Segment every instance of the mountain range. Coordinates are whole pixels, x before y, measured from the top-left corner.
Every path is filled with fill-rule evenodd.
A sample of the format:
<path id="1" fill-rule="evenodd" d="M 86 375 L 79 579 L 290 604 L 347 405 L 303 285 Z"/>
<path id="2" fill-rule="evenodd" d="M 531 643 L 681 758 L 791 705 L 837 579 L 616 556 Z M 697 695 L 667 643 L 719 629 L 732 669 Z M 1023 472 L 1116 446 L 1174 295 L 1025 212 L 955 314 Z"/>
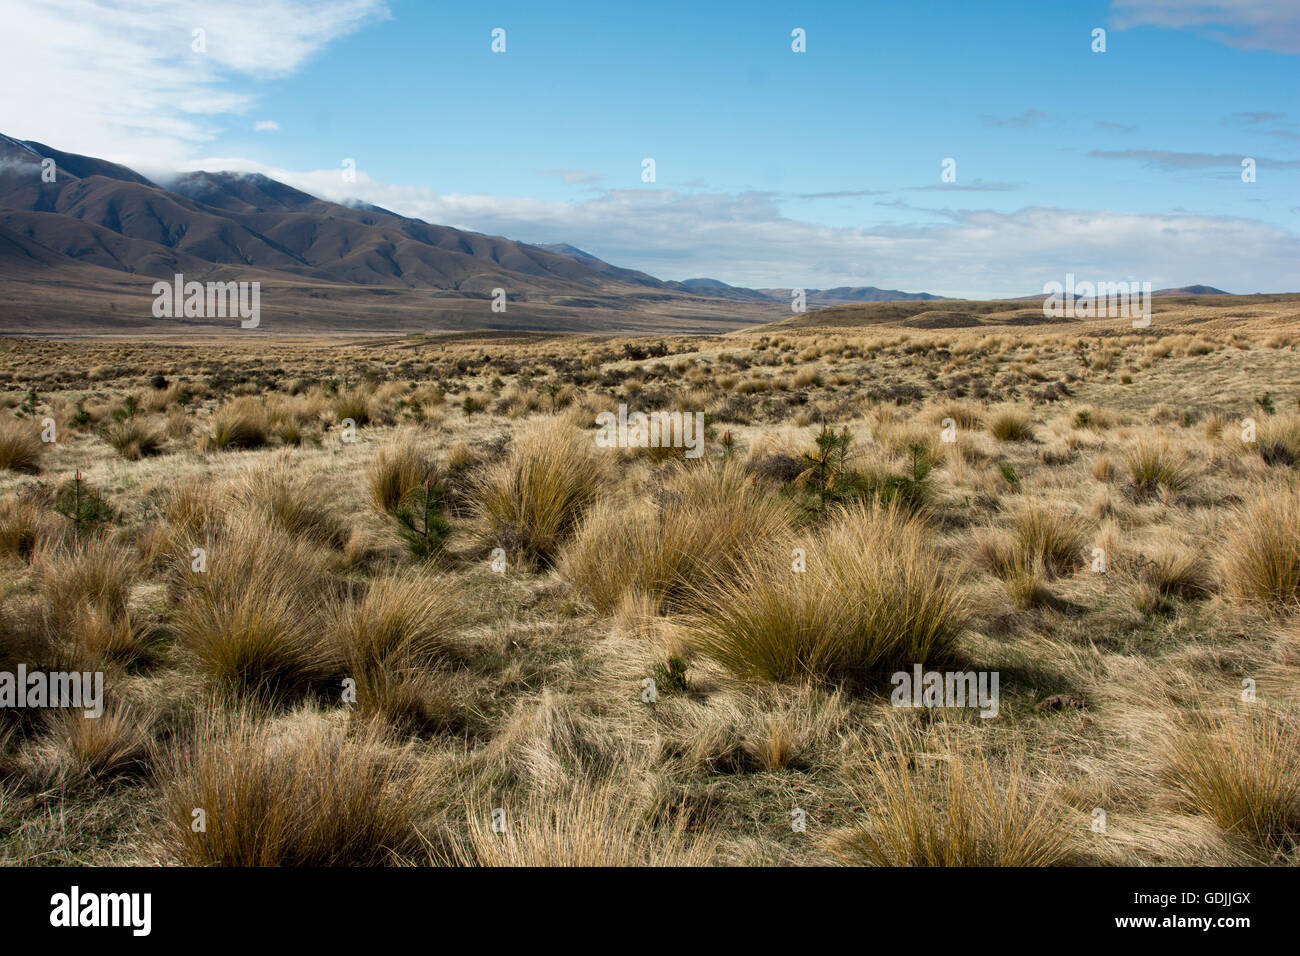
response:
<path id="1" fill-rule="evenodd" d="M 747 289 L 704 277 L 672 282 L 609 263 L 569 244 L 530 244 L 429 223 L 368 204 L 327 202 L 263 175 L 196 171 L 159 183 L 118 164 L 0 135 L 0 330 L 25 333 L 164 330 L 151 312 L 153 283 L 182 273 L 188 281 L 260 281 L 264 329 L 386 332 L 413 329 L 530 329 L 583 331 L 718 331 L 774 321 L 791 314 L 792 289 Z M 807 309 L 872 302 L 938 300 L 940 296 L 867 287 L 804 290 Z M 168 319 L 167 331 L 230 328 L 224 319 Z M 505 290 L 505 312 L 493 310 L 496 289 Z"/>

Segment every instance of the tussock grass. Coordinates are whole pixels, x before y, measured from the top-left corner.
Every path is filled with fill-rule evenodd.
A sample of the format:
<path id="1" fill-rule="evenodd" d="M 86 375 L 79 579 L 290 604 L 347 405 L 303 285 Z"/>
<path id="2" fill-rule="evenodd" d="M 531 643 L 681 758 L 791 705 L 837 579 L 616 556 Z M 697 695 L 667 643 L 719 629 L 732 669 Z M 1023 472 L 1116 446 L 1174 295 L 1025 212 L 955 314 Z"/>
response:
<path id="1" fill-rule="evenodd" d="M 359 597 L 353 594 L 335 601 L 330 612 L 332 632 L 349 663 L 362 668 L 393 664 L 430 664 L 446 657 L 449 636 L 469 618 L 461 590 L 447 578 L 414 571 L 387 572 L 371 581 Z"/>
<path id="2" fill-rule="evenodd" d="M 1051 599 L 1052 595 L 1047 583 L 1049 576 L 1044 569 L 1041 561 L 1030 560 L 1026 563 L 1022 555 L 1017 554 L 1015 560 L 1002 575 L 1008 593 L 1020 608 L 1036 607 L 1045 604 Z"/>
<path id="3" fill-rule="evenodd" d="M 168 523 L 190 537 L 196 537 L 217 527 L 226 504 L 212 486 L 212 482 L 206 477 L 188 476 L 171 484 L 161 491 L 161 510 Z"/>
<path id="4" fill-rule="evenodd" d="M 30 558 L 41 545 L 52 540 L 58 533 L 54 517 L 33 499 L 14 494 L 9 494 L 0 499 L 0 555 L 8 555 L 26 559 Z"/>
<path id="5" fill-rule="evenodd" d="M 1257 705 L 1248 712 L 1226 715 L 1198 714 L 1190 726 L 1171 733 L 1167 745 L 1166 781 L 1190 808 L 1212 817 L 1221 828 L 1243 835 L 1267 855 L 1286 852 L 1300 845 L 1300 725 L 1295 714 L 1282 714 Z"/>
<path id="6" fill-rule="evenodd" d="M 1005 409 L 996 413 L 990 418 L 988 427 L 990 432 L 997 440 L 1005 442 L 1025 442 L 1033 439 L 1033 424 L 1031 418 L 1023 412 L 1013 409 Z"/>
<path id="7" fill-rule="evenodd" d="M 565 552 L 560 571 L 602 613 L 612 613 L 629 594 L 647 596 L 658 610 L 679 609 L 687 589 L 704 590 L 731 577 L 745 557 L 766 542 L 787 534 L 794 522 L 795 510 L 789 501 L 752 480 L 738 461 L 728 460 L 681 468 L 667 480 L 657 500 L 628 503 L 609 497 L 592 510 Z"/>
<path id="8" fill-rule="evenodd" d="M 1300 524 L 1300 490 L 1292 487 L 1262 490 L 1254 499 L 1233 514 L 1226 537 L 1220 550 L 1220 566 L 1227 591 L 1238 600 L 1263 605 L 1275 611 L 1300 606 Z"/>
<path id="9" fill-rule="evenodd" d="M 1013 531 L 1017 555 L 1016 567 L 1028 567 L 1038 564 L 1050 574 L 1057 575 L 1068 574 L 1085 564 L 1084 550 L 1087 540 L 1083 521 L 1076 516 L 1036 504 L 1030 504 L 1022 509 L 1016 518 Z"/>
<path id="10" fill-rule="evenodd" d="M 287 721 L 275 721 L 244 708 L 226 709 L 210 707 L 200 711 L 190 738 L 172 753 L 163 755 L 161 784 L 168 820 L 159 836 L 167 853 L 181 864 L 232 866 L 323 866 L 383 864 L 416 848 L 424 791 L 414 783 L 410 753 L 392 744 L 379 726 L 361 723 L 343 727 L 311 712 L 300 712 Z M 192 826 L 196 807 L 206 812 L 206 828 L 199 832 Z"/>
<path id="11" fill-rule="evenodd" d="M 405 438 L 381 447 L 367 471 L 367 483 L 372 503 L 378 511 L 390 513 L 406 502 L 428 481 L 436 476 L 435 466 L 423 453 L 411 438 Z"/>
<path id="12" fill-rule="evenodd" d="M 201 443 L 201 450 L 216 450 L 249 449 L 261 447 L 269 441 L 270 425 L 266 408 L 262 401 L 252 396 L 240 396 L 219 407 L 212 413 L 208 430 Z"/>
<path id="13" fill-rule="evenodd" d="M 32 564 L 45 627 L 51 641 L 58 643 L 70 662 L 102 662 L 105 658 L 130 659 L 139 653 L 142 631 L 128 611 L 129 592 L 140 571 L 139 562 L 134 552 L 102 538 L 94 538 L 40 552 Z"/>
<path id="14" fill-rule="evenodd" d="M 958 429 L 965 430 L 972 430 L 980 428 L 983 423 L 983 415 L 978 409 L 966 403 L 960 402 L 947 402 L 933 409 L 929 418 L 936 424 L 940 424 L 946 419 L 951 419 Z"/>
<path id="15" fill-rule="evenodd" d="M 55 710 L 47 720 L 48 731 L 52 747 L 52 776 L 64 786 L 94 780 L 103 780 L 123 775 L 143 773 L 147 769 L 152 741 L 151 732 L 153 717 L 124 705 L 108 706 L 99 717 L 87 717 L 82 709 Z"/>
<path id="16" fill-rule="evenodd" d="M 791 379 L 791 385 L 795 388 L 807 388 L 821 386 L 823 383 L 823 378 L 821 370 L 815 367 L 805 367 L 797 371 Z"/>
<path id="17" fill-rule="evenodd" d="M 1174 450 L 1166 439 L 1144 436 L 1124 450 L 1124 466 L 1137 494 L 1151 494 L 1159 490 L 1176 494 L 1187 490 L 1195 480 L 1196 470 L 1183 453 Z"/>
<path id="18" fill-rule="evenodd" d="M 318 485 L 296 468 L 291 452 L 279 452 L 271 459 L 247 468 L 234 483 L 230 490 L 231 498 L 237 508 L 247 510 L 250 515 L 257 515 L 289 534 L 326 546 L 340 548 L 346 543 L 349 531 L 335 508 L 321 501 L 317 492 Z"/>
<path id="19" fill-rule="evenodd" d="M 421 728 L 447 725 L 455 720 L 455 708 L 446 677 L 429 669 L 451 657 L 451 636 L 468 618 L 461 589 L 446 578 L 410 571 L 388 572 L 370 582 L 361 596 L 351 594 L 335 602 L 330 608 L 330 639 L 339 649 L 346 675 L 356 681 L 356 705 L 363 715 L 378 715 L 398 726 Z"/>
<path id="20" fill-rule="evenodd" d="M 974 554 L 975 564 L 1003 579 L 1020 606 L 1032 606 L 1046 598 L 1045 582 L 1050 578 L 1071 573 L 1084 565 L 1087 537 L 1083 521 L 1079 517 L 1032 502 L 1022 506 L 1009 529 L 990 528 L 977 536 Z"/>
<path id="21" fill-rule="evenodd" d="M 35 473 L 40 470 L 44 446 L 36 429 L 30 424 L 7 415 L 0 415 L 0 469 L 23 473 Z"/>
<path id="22" fill-rule="evenodd" d="M 354 670 L 349 675 L 356 683 L 356 711 L 364 717 L 384 720 L 396 730 L 416 734 L 455 730 L 463 727 L 467 713 L 457 696 L 452 676 L 442 671 L 432 671 L 424 668 L 387 665 L 382 667 Z"/>
<path id="23" fill-rule="evenodd" d="M 1205 597 L 1213 590 L 1214 582 L 1208 562 L 1201 553 L 1167 545 L 1154 548 L 1139 572 L 1141 579 L 1163 597 L 1190 600 Z"/>
<path id="24" fill-rule="evenodd" d="M 195 573 L 186 554 L 176 577 L 179 592 L 171 624 L 203 673 L 213 682 L 257 695 L 302 691 L 337 671 L 337 650 L 321 639 L 319 601 L 328 591 L 328 578 L 319 550 L 308 541 L 292 538 L 277 529 L 266 527 L 260 516 L 251 512 L 231 515 L 217 537 L 207 543 L 207 570 Z"/>
<path id="25" fill-rule="evenodd" d="M 1294 466 L 1300 463 L 1300 414 L 1285 414 L 1265 417 L 1258 424 L 1256 439 L 1260 456 L 1271 465 Z"/>
<path id="26" fill-rule="evenodd" d="M 487 540 L 530 563 L 547 567 L 557 558 L 560 548 L 590 506 L 596 501 L 609 461 L 600 454 L 592 435 L 582 433 L 560 419 L 547 419 L 530 425 L 516 440 L 507 457 L 489 468 L 478 480 L 476 510 Z"/>
<path id="27" fill-rule="evenodd" d="M 843 509 L 828 528 L 806 544 L 807 571 L 793 571 L 790 546 L 745 562 L 732 579 L 716 588 L 692 590 L 682 628 L 689 643 L 740 676 L 775 681 L 801 679 L 856 680 L 866 678 L 875 668 L 889 664 L 922 662 L 951 651 L 966 622 L 963 599 L 942 555 L 931 546 L 929 525 L 893 506 L 853 504 Z"/>
<path id="28" fill-rule="evenodd" d="M 110 426 L 105 433 L 105 439 L 118 453 L 121 457 L 129 461 L 136 461 L 142 458 L 158 454 L 162 449 L 166 437 L 161 431 L 135 419 L 128 419 Z"/>
<path id="29" fill-rule="evenodd" d="M 34 435 L 46 413 L 59 423 L 36 476 L 0 469 L 0 670 L 104 670 L 109 707 L 102 718 L 0 710 L 1 856 L 9 863 L 626 863 L 823 864 L 833 846 L 846 862 L 1080 862 L 1133 865 L 1294 864 L 1300 857 L 1288 803 L 1293 706 L 1300 702 L 1300 563 L 1293 434 L 1300 388 L 1294 345 L 1260 347 L 1291 322 L 1299 296 L 1169 307 L 1155 329 L 1131 333 L 1113 323 L 966 329 L 772 327 L 725 336 L 591 337 L 459 333 L 416 338 L 280 337 L 176 343 L 9 340 L 0 379 L 0 420 Z M 715 438 L 702 461 L 656 461 L 677 451 L 598 449 L 591 420 L 623 394 L 641 408 L 707 412 Z M 890 708 L 887 676 L 923 659 L 925 668 L 1001 671 L 1002 718 Z M 1186 490 L 1131 482 L 1125 451 L 1145 441 L 1192 465 Z M 923 508 L 924 519 L 854 536 L 840 527 L 845 501 Z M 126 460 L 102 439 L 123 420 L 166 430 L 165 455 Z M 366 405 L 365 443 L 340 444 L 338 380 Z M 1232 700 L 1248 675 L 1261 699 L 1234 716 L 1197 720 L 1197 709 Z M 854 440 L 818 465 L 805 460 L 823 423 Z M 1022 418 L 1021 442 L 996 440 L 988 423 L 1008 408 Z M 137 569 L 93 584 L 101 550 Z M 475 510 L 488 474 L 496 472 L 497 522 Z M 913 305 L 888 303 L 817 312 L 893 315 Z M 428 509 L 419 486 L 423 458 L 440 466 Z M 1110 833 L 1089 833 L 1087 812 L 1110 812 Z M 222 455 L 219 444 L 298 447 Z M 522 452 L 533 429 L 555 433 L 540 451 Z M 502 543 L 512 552 L 501 575 L 486 551 Z M 808 811 L 808 833 L 790 833 L 794 807 Z M 1105 549 L 1106 574 L 1088 572 L 1093 546 Z M 958 443 L 941 443 L 942 418 L 958 422 Z M 208 810 L 206 835 L 190 831 L 198 806 Z M 494 807 L 506 809 L 505 833 L 490 832 Z M 193 547 L 206 553 L 206 571 L 191 570 Z"/>
<path id="30" fill-rule="evenodd" d="M 374 414 L 374 392 L 361 387 L 340 391 L 333 403 L 333 409 L 337 420 L 341 423 L 347 419 L 351 419 L 357 426 L 368 425 Z"/>
<path id="31" fill-rule="evenodd" d="M 686 717 L 680 728 L 669 728 L 666 737 L 672 754 L 680 754 L 688 764 L 711 774 L 736 774 L 767 771 L 809 770 L 826 761 L 838 749 L 853 714 L 851 698 L 839 690 L 804 684 L 793 687 L 746 687 L 735 693 L 713 695 L 706 704 L 696 705 L 694 701 L 681 705 Z"/>
<path id="32" fill-rule="evenodd" d="M 614 780 L 589 781 L 565 793 L 535 793 L 521 806 L 505 806 L 505 831 L 499 834 L 492 829 L 491 808 L 471 807 L 465 834 L 447 841 L 447 846 L 431 848 L 431 860 L 442 865 L 555 867 L 702 866 L 709 864 L 717 851 L 712 837 L 687 832 L 683 814 L 673 814 L 668 822 L 655 825 L 651 815 Z"/>
<path id="33" fill-rule="evenodd" d="M 1103 482 L 1109 482 L 1115 477 L 1115 465 L 1113 459 L 1108 455 L 1103 454 L 1094 459 L 1089 470 L 1091 475 L 1097 480 Z"/>
<path id="34" fill-rule="evenodd" d="M 1023 753 L 1015 752 L 998 763 L 940 733 L 929 742 L 896 731 L 881 745 L 862 744 L 871 753 L 851 787 L 868 816 L 830 839 L 830 852 L 848 864 L 879 866 L 1047 866 L 1065 863 L 1070 853 L 1070 833 L 1050 794 L 1035 793 Z"/>
<path id="35" fill-rule="evenodd" d="M 84 603 L 58 613 L 59 631 L 69 644 L 77 662 L 96 663 L 111 659 L 126 662 L 140 656 L 147 629 L 128 611 L 115 611 L 100 603 Z"/>

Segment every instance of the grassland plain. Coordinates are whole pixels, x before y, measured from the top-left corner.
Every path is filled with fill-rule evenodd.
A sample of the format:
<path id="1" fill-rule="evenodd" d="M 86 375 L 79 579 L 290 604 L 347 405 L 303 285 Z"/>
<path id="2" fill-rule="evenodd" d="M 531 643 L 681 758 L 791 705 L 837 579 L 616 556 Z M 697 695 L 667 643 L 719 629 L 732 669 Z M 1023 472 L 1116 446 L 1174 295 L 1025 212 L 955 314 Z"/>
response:
<path id="1" fill-rule="evenodd" d="M 861 307 L 831 309 L 738 334 L 625 338 L 519 334 L 0 341 L 0 665 L 104 671 L 106 713 L 0 711 L 0 853 L 7 864 L 101 863 L 288 864 L 1297 864 L 1300 834 L 1300 300 L 1272 297 L 1235 306 L 1163 301 L 1147 330 L 1116 320 L 1044 325 L 986 315 L 964 328 L 904 328 Z M 598 448 L 594 418 L 618 407 L 705 413 L 705 455 L 691 462 L 674 449 Z M 914 667 L 999 673 L 999 711 L 892 706 L 890 674 Z"/>

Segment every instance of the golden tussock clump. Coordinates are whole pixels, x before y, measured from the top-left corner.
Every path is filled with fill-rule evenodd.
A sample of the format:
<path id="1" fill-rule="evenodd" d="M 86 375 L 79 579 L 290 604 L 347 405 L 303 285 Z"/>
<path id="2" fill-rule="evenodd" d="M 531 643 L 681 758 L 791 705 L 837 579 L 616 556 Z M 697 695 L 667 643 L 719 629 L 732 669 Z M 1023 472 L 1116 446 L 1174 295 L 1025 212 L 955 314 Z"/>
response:
<path id="1" fill-rule="evenodd" d="M 498 808 L 470 807 L 464 835 L 452 838 L 431 853 L 431 862 L 441 865 L 551 867 L 707 866 L 716 855 L 715 841 L 708 835 L 688 833 L 682 813 L 671 814 L 666 822 L 654 823 L 651 813 L 614 780 L 592 780 L 581 784 L 565 793 L 537 793 L 522 803 L 499 808 L 503 813 L 504 833 L 493 830 L 493 811 Z"/>
<path id="2" fill-rule="evenodd" d="M 728 460 L 682 466 L 668 477 L 656 497 L 630 503 L 610 496 L 597 505 L 585 519 L 561 563 L 561 571 L 600 612 L 610 614 L 629 593 L 648 596 L 659 609 L 680 608 L 686 590 L 701 590 L 732 577 L 745 557 L 764 542 L 783 537 L 793 525 L 796 512 L 790 502 L 754 481 L 739 462 Z"/>
<path id="3" fill-rule="evenodd" d="M 845 863 L 876 866 L 1052 866 L 1069 862 L 1072 834 L 1051 791 L 1034 785 L 1022 750 L 997 761 L 958 743 L 942 732 L 929 741 L 896 728 L 879 743 L 859 742 L 868 755 L 851 782 L 859 805 L 867 811 L 864 819 L 832 835 L 827 842 L 832 854 Z"/>
<path id="4" fill-rule="evenodd" d="M 30 424 L 6 415 L 0 415 L 0 470 L 28 473 L 34 473 L 40 470 L 44 447 L 36 428 Z"/>
<path id="5" fill-rule="evenodd" d="M 252 866 L 326 866 L 383 864 L 417 850 L 424 790 L 414 782 L 409 752 L 391 742 L 383 729 L 370 723 L 343 725 L 306 710 L 279 722 L 247 709 L 210 706 L 200 711 L 190 736 L 176 750 L 159 758 L 161 785 L 168 818 L 158 837 L 166 855 L 185 865 Z M 204 813 L 204 829 L 193 826 L 196 807 Z"/>
<path id="6" fill-rule="evenodd" d="M 214 538 L 204 542 L 204 569 L 196 572 L 185 554 L 175 576 L 178 590 L 172 626 L 202 672 L 214 683 L 259 695 L 304 690 L 337 671 L 337 650 L 320 639 L 320 600 L 328 593 L 329 579 L 319 549 L 311 543 L 266 526 L 259 514 L 243 512 L 230 515 Z"/>
<path id="7" fill-rule="evenodd" d="M 1230 517 L 1226 539 L 1220 549 L 1220 565 L 1228 592 L 1238 600 L 1255 603 L 1277 611 L 1300 606 L 1300 526 L 1300 489 L 1276 487 L 1262 491 Z"/>
<path id="8" fill-rule="evenodd" d="M 930 526 L 921 518 L 894 506 L 853 504 L 842 509 L 823 532 L 801 543 L 794 538 L 742 564 L 733 578 L 715 588 L 693 588 L 681 626 L 687 642 L 740 676 L 776 681 L 806 678 L 836 680 L 868 678 L 878 666 L 922 662 L 949 653 L 966 625 L 963 597 L 943 555 L 932 546 Z M 798 571 L 798 547 L 803 552 L 807 570 Z"/>
<path id="9" fill-rule="evenodd" d="M 1166 774 L 1168 784 L 1189 807 L 1213 818 L 1224 830 L 1245 836 L 1267 856 L 1288 852 L 1300 844 L 1300 725 L 1295 714 L 1275 712 L 1258 703 L 1247 712 L 1231 714 L 1197 713 L 1189 726 L 1172 732 L 1168 735 Z"/>
<path id="10" fill-rule="evenodd" d="M 548 567 L 558 555 L 561 545 L 573 532 L 589 507 L 595 502 L 610 462 L 596 445 L 594 434 L 580 432 L 561 419 L 551 418 L 530 424 L 516 439 L 506 458 L 485 470 L 476 485 L 477 511 L 486 540 L 529 563 Z"/>

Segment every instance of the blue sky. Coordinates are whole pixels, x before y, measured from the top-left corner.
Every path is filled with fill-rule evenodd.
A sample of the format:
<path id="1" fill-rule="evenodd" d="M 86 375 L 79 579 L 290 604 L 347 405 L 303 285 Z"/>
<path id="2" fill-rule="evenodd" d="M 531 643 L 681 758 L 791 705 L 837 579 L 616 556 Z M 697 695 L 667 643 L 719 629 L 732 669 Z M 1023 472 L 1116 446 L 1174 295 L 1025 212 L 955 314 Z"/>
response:
<path id="1" fill-rule="evenodd" d="M 9 39 L 0 41 L 7 90 L 44 76 L 46 97 L 0 105 L 0 132 L 124 161 L 159 177 L 179 167 L 263 171 L 330 199 L 355 197 L 429 220 L 535 242 L 568 241 L 615 263 L 676 280 L 702 274 L 754 286 L 870 285 L 972 296 L 1027 294 L 1070 271 L 1092 278 L 1151 280 L 1158 286 L 1205 282 L 1236 292 L 1300 290 L 1300 2 L 1269 0 L 1073 0 L 1045 3 L 920 0 L 910 3 L 431 3 L 412 0 L 267 0 L 219 4 L 54 0 L 37 6 L 0 0 Z M 791 52 L 791 30 L 806 30 L 807 53 Z M 1241 182 L 1243 157 L 1256 159 L 1257 182 Z M 943 159 L 956 160 L 956 183 L 940 182 Z M 490 33 L 506 30 L 506 53 L 492 53 Z M 1092 52 L 1092 30 L 1106 29 L 1106 53 Z M 205 29 L 205 51 L 192 51 L 192 27 Z M 339 174 L 344 157 L 357 161 L 354 183 Z M 656 182 L 640 179 L 645 157 L 656 162 Z"/>

